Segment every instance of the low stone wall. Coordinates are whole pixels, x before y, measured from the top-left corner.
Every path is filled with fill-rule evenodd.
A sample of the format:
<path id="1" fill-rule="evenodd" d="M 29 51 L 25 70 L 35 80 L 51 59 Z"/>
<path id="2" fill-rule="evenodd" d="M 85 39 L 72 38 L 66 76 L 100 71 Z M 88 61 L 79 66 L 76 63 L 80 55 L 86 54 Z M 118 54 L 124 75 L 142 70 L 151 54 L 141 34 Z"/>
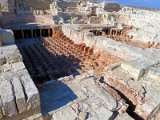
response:
<path id="1" fill-rule="evenodd" d="M 5 120 L 18 120 L 40 113 L 40 104 L 39 93 L 25 66 L 22 61 L 22 57 L 15 43 L 12 31 L 10 30 L 0 30 L 0 40 L 2 44 L 1 43 L 0 50 L 1 48 L 0 55 L 0 119 Z"/>

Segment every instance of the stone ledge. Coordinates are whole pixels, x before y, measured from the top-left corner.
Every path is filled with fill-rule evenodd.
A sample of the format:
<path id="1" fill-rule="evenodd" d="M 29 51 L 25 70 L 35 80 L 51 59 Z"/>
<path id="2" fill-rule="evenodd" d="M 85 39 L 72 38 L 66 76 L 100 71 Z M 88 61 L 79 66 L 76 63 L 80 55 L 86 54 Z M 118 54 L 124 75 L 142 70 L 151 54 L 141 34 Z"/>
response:
<path id="1" fill-rule="evenodd" d="M 149 68 L 154 65 L 154 64 L 142 58 L 141 58 L 139 59 L 138 59 L 130 61 L 123 62 L 121 65 L 122 68 L 132 76 L 135 80 L 139 80 L 140 78 L 144 76 L 144 74 L 148 72 Z"/>

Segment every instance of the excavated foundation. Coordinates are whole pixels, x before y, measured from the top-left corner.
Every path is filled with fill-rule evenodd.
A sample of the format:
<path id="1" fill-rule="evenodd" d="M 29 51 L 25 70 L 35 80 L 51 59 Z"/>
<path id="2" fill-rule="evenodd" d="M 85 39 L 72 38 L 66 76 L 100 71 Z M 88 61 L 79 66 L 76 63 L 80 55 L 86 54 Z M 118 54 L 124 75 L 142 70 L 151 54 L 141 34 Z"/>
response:
<path id="1" fill-rule="evenodd" d="M 17 40 L 17 45 L 22 55 L 24 63 L 33 80 L 40 91 L 42 98 L 41 98 L 43 102 L 50 101 L 48 97 L 47 100 L 43 100 L 46 96 L 46 91 L 41 90 L 41 87 L 44 88 L 47 81 L 63 79 L 67 76 L 69 79 L 73 79 L 86 73 L 87 73 L 91 76 L 94 76 L 96 80 L 97 92 L 99 88 L 105 89 L 107 93 L 109 93 L 117 102 L 120 106 L 120 108 L 112 109 L 113 114 L 112 118 L 116 118 L 120 114 L 127 112 L 128 115 L 135 119 L 141 120 L 146 119 L 151 119 L 156 117 L 157 111 L 160 109 L 156 108 L 155 113 L 145 113 L 143 109 L 138 107 L 142 105 L 142 104 L 146 102 L 145 94 L 146 94 L 145 88 L 138 88 L 138 89 L 128 85 L 128 81 L 135 79 L 124 72 L 121 68 L 124 65 L 120 65 L 122 59 L 117 57 L 106 51 L 99 50 L 95 50 L 94 47 L 89 47 L 84 43 L 76 43 L 71 39 L 65 35 L 59 27 L 53 29 L 52 36 L 45 37 L 41 38 L 31 38 L 27 39 Z M 110 34 L 115 34 L 112 36 L 113 35 L 104 35 L 113 39 L 114 39 L 114 35 L 116 40 L 126 43 L 131 45 L 131 42 L 125 41 L 120 40 L 121 36 L 126 35 L 122 31 L 116 32 L 112 29 Z M 96 35 L 103 35 L 104 33 L 98 33 L 101 31 L 96 31 L 90 30 Z M 71 97 L 73 101 L 78 97 L 74 95 Z M 131 37 L 125 36 L 129 41 L 131 41 Z M 110 33 L 109 30 L 105 30 L 105 33 Z M 65 84 L 69 85 L 67 82 L 63 81 Z M 66 89 L 63 84 L 62 88 L 63 91 L 63 87 Z M 53 83 L 58 85 L 60 83 Z M 135 47 L 140 47 L 139 45 Z M 59 89 L 59 87 L 56 88 Z M 52 91 L 47 92 L 53 92 Z"/>
<path id="2" fill-rule="evenodd" d="M 61 30 L 56 30 L 53 35 L 54 36 L 40 39 L 30 39 L 30 43 L 26 45 L 23 41 L 21 43 L 20 40 L 17 44 L 21 53 L 23 57 L 24 62 L 29 72 L 33 79 L 36 83 L 42 83 L 46 80 L 57 79 L 65 76 L 69 76 L 71 75 L 75 76 L 85 72 L 93 71 L 96 75 L 100 75 L 103 71 L 104 68 L 108 65 L 115 63 L 116 63 L 120 60 L 118 58 L 108 53 L 98 52 L 94 53 L 94 52 L 93 48 L 89 48 L 84 44 L 75 44 L 72 40 L 65 36 Z"/>

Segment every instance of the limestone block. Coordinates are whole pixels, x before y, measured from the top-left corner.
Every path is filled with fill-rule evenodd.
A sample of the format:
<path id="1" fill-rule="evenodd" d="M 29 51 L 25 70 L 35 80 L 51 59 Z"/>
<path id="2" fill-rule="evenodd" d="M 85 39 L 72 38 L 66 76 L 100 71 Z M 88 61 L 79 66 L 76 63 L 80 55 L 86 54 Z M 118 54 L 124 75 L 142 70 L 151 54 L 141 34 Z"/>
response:
<path id="1" fill-rule="evenodd" d="M 160 91 L 158 86 L 160 85 L 156 86 L 149 86 L 151 85 L 145 87 L 147 88 L 145 89 L 147 94 L 146 93 L 146 98 L 147 98 L 145 103 L 143 105 L 139 106 L 137 106 L 137 108 L 135 110 L 136 112 L 140 109 L 144 111 L 147 116 L 148 114 L 148 117 L 154 119 L 151 117 L 155 117 L 160 110 L 160 101 L 159 97 L 160 99 L 160 93 L 159 95 Z"/>
<path id="2" fill-rule="evenodd" d="M 15 99 L 16 97 L 16 102 L 19 113 L 21 113 L 25 111 L 26 111 L 26 107 L 27 103 L 26 102 L 24 93 L 21 83 L 20 79 L 18 77 L 14 77 L 16 78 L 13 78 L 12 83 L 14 89 Z"/>
<path id="3" fill-rule="evenodd" d="M 110 110 L 114 110 L 118 107 L 118 103 L 117 102 L 114 98 L 115 97 L 110 96 L 112 95 L 110 94 L 102 88 L 97 88 L 97 93 L 98 93 L 100 98 L 103 99 L 103 100 L 107 106 L 108 109 Z"/>
<path id="4" fill-rule="evenodd" d="M 23 62 L 15 62 L 17 63 L 13 63 L 12 66 L 15 71 L 19 71 L 25 69 L 25 66 Z"/>
<path id="5" fill-rule="evenodd" d="M 152 67 L 149 69 L 149 71 L 146 77 L 148 79 L 151 81 L 152 81 L 152 83 L 156 84 L 160 84 L 160 68 Z"/>
<path id="6" fill-rule="evenodd" d="M 134 60 L 130 61 L 127 61 L 126 63 L 126 61 L 121 64 L 121 67 L 131 75 L 135 80 L 139 80 L 139 78 L 143 77 L 144 74 L 148 71 L 151 66 L 153 66 L 153 63 L 150 62 L 142 58 Z"/>
<path id="7" fill-rule="evenodd" d="M 22 61 L 22 57 L 19 51 L 20 50 L 18 50 L 16 45 L 11 45 L 7 46 L 3 46 L 2 49 L 2 53 L 3 53 L 5 57 L 7 62 L 9 63 L 13 63 L 17 62 Z"/>
<path id="8" fill-rule="evenodd" d="M 124 43 L 118 42 L 107 38 L 101 37 L 97 37 L 97 42 L 95 46 L 96 49 L 101 49 L 111 53 L 112 54 L 123 59 L 127 60 L 131 60 L 139 58 L 143 56 L 144 52 L 142 49 L 128 45 Z"/>
<path id="9" fill-rule="evenodd" d="M 53 114 L 52 118 L 54 119 L 52 120 L 75 120 L 77 116 L 77 115 L 74 110 L 70 107 L 67 107 L 59 111 L 54 114 Z"/>
<path id="10" fill-rule="evenodd" d="M 147 49 L 146 48 L 145 53 L 143 56 L 147 59 L 154 64 L 156 64 L 160 62 L 160 50 L 159 49 L 155 49 L 149 48 L 151 49 Z"/>
<path id="11" fill-rule="evenodd" d="M 4 45 L 6 46 L 2 46 L 2 51 L 11 50 L 18 50 L 18 47 L 15 45 Z"/>
<path id="12" fill-rule="evenodd" d="M 107 109 L 103 107 L 99 108 L 101 109 L 98 109 L 95 111 L 99 119 L 100 120 L 107 120 L 111 119 L 111 118 L 113 114 L 113 112 L 112 112 Z"/>
<path id="13" fill-rule="evenodd" d="M 115 118 L 115 120 L 135 120 L 133 118 L 126 113 L 124 113 L 120 115 Z"/>
<path id="14" fill-rule="evenodd" d="M 21 76 L 21 80 L 25 93 L 27 97 L 27 108 L 28 110 L 31 109 L 39 107 L 40 103 L 39 93 L 36 87 L 29 74 L 26 72 L 26 74 Z"/>
<path id="15" fill-rule="evenodd" d="M 2 100 L 3 114 L 4 112 L 5 116 L 12 116 L 17 115 L 17 111 L 15 102 L 13 93 L 13 89 L 11 83 L 7 81 L 1 81 L 0 88 L 1 93 L 0 91 L 1 96 L 0 94 Z"/>
<path id="16" fill-rule="evenodd" d="M 0 34 L 2 42 L 3 45 L 14 44 L 15 44 L 15 41 L 14 36 L 12 31 L 7 29 L 3 30 L 1 28 L 0 33 Z"/>

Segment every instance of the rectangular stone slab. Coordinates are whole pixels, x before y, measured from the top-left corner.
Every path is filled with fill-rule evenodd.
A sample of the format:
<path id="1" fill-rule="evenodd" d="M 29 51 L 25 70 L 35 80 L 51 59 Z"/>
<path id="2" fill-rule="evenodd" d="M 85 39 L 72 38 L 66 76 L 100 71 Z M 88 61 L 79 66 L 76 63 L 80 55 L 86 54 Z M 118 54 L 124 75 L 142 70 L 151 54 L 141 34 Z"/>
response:
<path id="1" fill-rule="evenodd" d="M 4 111 L 5 116 L 10 116 L 17 115 L 17 111 L 14 97 L 13 93 L 13 89 L 11 83 L 8 81 L 4 81 L 6 80 L 2 81 L 1 80 L 0 89 L 1 92 L 0 93 L 2 101 L 3 113 Z"/>
<path id="2" fill-rule="evenodd" d="M 154 64 L 142 58 L 134 60 L 125 62 L 124 61 L 121 65 L 121 67 L 131 75 L 135 80 L 139 80 L 139 78 L 140 78 L 148 71 L 150 67 L 154 65 Z"/>
<path id="3" fill-rule="evenodd" d="M 16 98 L 16 102 L 19 113 L 25 112 L 26 111 L 26 107 L 27 105 L 24 93 L 21 83 L 20 79 L 18 77 L 14 77 L 16 78 L 13 78 L 12 83 L 14 89 L 14 93 Z"/>
<path id="4" fill-rule="evenodd" d="M 153 79 L 153 80 L 157 80 L 157 82 L 160 82 L 160 68 L 151 67 L 149 70 L 148 75 L 147 73 L 147 77 Z"/>
<path id="5" fill-rule="evenodd" d="M 21 76 L 21 80 L 24 90 L 25 93 L 27 97 L 27 107 L 28 111 L 30 109 L 32 109 L 40 106 L 40 102 L 39 93 L 36 87 L 29 74 L 27 74 L 29 72 L 25 72 L 27 73 L 25 75 Z"/>
<path id="6" fill-rule="evenodd" d="M 7 49 L 9 50 L 4 50 L 2 51 L 5 58 L 8 63 L 13 63 L 22 61 L 22 57 L 18 50 L 13 50 L 15 49 L 11 50 L 13 49 Z"/>

